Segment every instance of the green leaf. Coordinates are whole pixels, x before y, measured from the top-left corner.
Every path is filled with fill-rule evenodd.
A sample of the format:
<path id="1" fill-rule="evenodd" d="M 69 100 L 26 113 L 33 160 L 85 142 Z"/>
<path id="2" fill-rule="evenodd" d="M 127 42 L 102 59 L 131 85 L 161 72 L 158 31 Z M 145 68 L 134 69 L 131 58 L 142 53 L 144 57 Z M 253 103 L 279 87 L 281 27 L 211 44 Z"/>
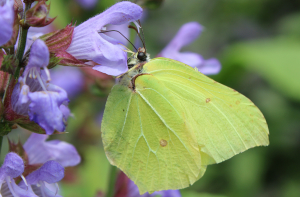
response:
<path id="1" fill-rule="evenodd" d="M 238 65 L 243 67 L 250 71 L 258 73 L 273 86 L 286 95 L 296 100 L 300 100 L 300 92 L 299 94 L 300 86 L 299 80 L 300 66 L 300 40 L 282 37 L 283 38 L 276 38 L 264 40 L 259 40 L 248 42 L 238 44 L 229 49 L 225 55 L 227 56 L 225 61 L 225 65 Z"/>

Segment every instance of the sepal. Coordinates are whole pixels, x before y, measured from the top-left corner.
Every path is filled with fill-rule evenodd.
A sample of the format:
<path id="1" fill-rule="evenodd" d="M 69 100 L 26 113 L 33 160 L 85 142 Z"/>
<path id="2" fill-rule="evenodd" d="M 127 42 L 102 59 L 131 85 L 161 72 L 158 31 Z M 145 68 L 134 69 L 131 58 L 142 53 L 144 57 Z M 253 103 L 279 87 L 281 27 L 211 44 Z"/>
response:
<path id="1" fill-rule="evenodd" d="M 77 59 L 73 56 L 67 52 L 65 51 L 59 51 L 56 53 L 51 55 L 51 58 L 55 58 L 60 59 L 59 64 L 65 66 L 74 66 L 79 67 L 88 66 L 92 66 L 85 63 L 89 61 L 87 60 L 79 60 Z"/>
<path id="2" fill-rule="evenodd" d="M 78 67 L 85 66 L 91 66 L 87 64 L 86 65 L 87 60 L 79 60 L 67 52 L 66 51 L 70 45 L 71 43 L 75 25 L 71 24 L 68 24 L 64 29 L 58 30 L 57 31 L 46 34 L 40 37 L 46 44 L 48 47 L 50 54 L 50 62 L 48 66 L 48 68 L 52 68 L 56 66 L 58 64 L 66 66 L 74 66 Z"/>
<path id="3" fill-rule="evenodd" d="M 44 35 L 40 37 L 46 44 L 51 54 L 59 51 L 64 51 L 70 46 L 75 25 L 69 24 L 64 28 Z"/>
<path id="4" fill-rule="evenodd" d="M 15 69 L 18 65 L 18 61 L 16 57 L 13 55 L 4 55 L 0 70 L 4 72 L 6 72 L 10 74 L 14 74 Z"/>
<path id="5" fill-rule="evenodd" d="M 13 7 L 15 11 L 17 14 L 21 14 L 23 11 L 23 4 L 22 0 L 14 0 L 14 6 Z"/>

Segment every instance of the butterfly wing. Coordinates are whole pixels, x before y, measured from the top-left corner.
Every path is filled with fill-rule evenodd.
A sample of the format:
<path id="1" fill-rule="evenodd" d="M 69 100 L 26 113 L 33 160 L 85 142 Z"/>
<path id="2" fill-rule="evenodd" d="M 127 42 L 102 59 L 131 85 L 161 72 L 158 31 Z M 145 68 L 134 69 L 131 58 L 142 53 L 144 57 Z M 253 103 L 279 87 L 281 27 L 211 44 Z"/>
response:
<path id="1" fill-rule="evenodd" d="M 144 66 L 145 72 L 150 74 L 157 78 L 166 88 L 172 92 L 174 98 L 179 101 L 185 112 L 184 120 L 189 124 L 197 138 L 198 144 L 204 147 L 200 150 L 207 155 L 206 159 L 201 161 L 203 165 L 221 162 L 233 156 L 250 148 L 269 144 L 268 133 L 268 128 L 264 116 L 256 106 L 247 98 L 238 92 L 215 81 L 206 76 L 187 65 L 177 61 L 165 58 L 155 58 Z"/>
<path id="2" fill-rule="evenodd" d="M 101 128 L 104 147 L 107 157 L 112 165 L 116 166 L 126 173 L 128 177 L 136 183 L 141 193 L 172 189 L 178 189 L 187 187 L 202 176 L 207 166 L 202 166 L 201 161 L 200 148 L 198 144 L 196 136 L 182 118 L 183 110 L 179 101 L 174 97 L 172 92 L 164 86 L 161 82 L 151 75 L 141 75 L 135 80 L 136 88 L 136 92 L 123 85 L 115 85 L 112 90 L 107 101 Z"/>
<path id="3" fill-rule="evenodd" d="M 261 112 L 249 99 L 234 90 L 216 82 L 190 67 L 180 62 L 164 58 L 156 58 L 144 65 L 143 74 L 135 78 L 135 92 L 125 85 L 115 85 L 112 90 L 107 101 L 101 128 L 103 142 L 107 157 L 112 165 L 116 166 L 126 173 L 128 177 L 136 183 L 141 193 L 163 190 L 185 188 L 203 176 L 207 164 L 218 163 L 252 147 L 263 145 L 268 145 L 268 130 L 266 122 Z"/>

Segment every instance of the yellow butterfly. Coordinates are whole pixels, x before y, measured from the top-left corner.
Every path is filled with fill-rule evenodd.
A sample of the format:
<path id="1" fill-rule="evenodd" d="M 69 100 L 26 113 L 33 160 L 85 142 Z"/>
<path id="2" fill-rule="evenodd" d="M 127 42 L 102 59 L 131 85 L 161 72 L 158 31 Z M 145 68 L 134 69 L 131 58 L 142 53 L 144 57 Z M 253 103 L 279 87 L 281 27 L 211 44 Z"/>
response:
<path id="1" fill-rule="evenodd" d="M 138 187 L 141 193 L 173 189 L 179 189 L 187 187 L 203 176 L 207 165 L 222 162 L 241 152 L 253 147 L 269 144 L 268 129 L 264 116 L 256 106 L 247 98 L 238 92 L 211 79 L 189 66 L 175 60 L 164 58 L 158 58 L 150 59 L 144 48 L 140 48 L 129 60 L 128 64 L 130 68 L 126 73 L 119 77 L 119 82 L 113 87 L 106 104 L 101 128 L 104 147 L 107 157 L 111 164 L 121 169 Z"/>

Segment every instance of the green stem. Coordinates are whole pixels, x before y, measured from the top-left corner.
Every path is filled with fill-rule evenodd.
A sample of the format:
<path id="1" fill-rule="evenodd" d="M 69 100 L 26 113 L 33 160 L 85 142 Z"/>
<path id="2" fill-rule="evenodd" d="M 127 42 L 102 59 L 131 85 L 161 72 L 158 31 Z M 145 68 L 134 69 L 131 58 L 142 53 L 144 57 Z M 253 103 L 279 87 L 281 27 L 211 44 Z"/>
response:
<path id="1" fill-rule="evenodd" d="M 2 146 L 3 136 L 0 136 L 0 157 L 1 155 L 1 150 Z"/>
<path id="2" fill-rule="evenodd" d="M 4 104 L 4 102 L 7 94 L 7 90 L 9 86 L 9 84 L 12 78 L 12 75 L 9 75 L 9 78 L 6 85 L 4 94 L 2 100 L 3 106 Z M 0 148 L 1 150 L 1 146 Z"/>
<path id="3" fill-rule="evenodd" d="M 20 72 L 22 60 L 26 44 L 28 30 L 29 28 L 30 27 L 26 26 L 26 11 L 31 8 L 31 3 L 27 3 L 25 7 L 25 9 L 23 13 L 23 17 L 22 18 L 24 19 L 23 26 L 21 26 L 19 36 L 18 48 L 17 49 L 16 57 L 18 61 L 18 66 L 15 72 L 14 77 L 16 79 L 18 79 Z"/>
<path id="4" fill-rule="evenodd" d="M 115 193 L 115 186 L 117 174 L 117 167 L 111 165 L 109 176 L 109 183 L 107 191 L 107 193 L 106 197 L 113 197 Z"/>

